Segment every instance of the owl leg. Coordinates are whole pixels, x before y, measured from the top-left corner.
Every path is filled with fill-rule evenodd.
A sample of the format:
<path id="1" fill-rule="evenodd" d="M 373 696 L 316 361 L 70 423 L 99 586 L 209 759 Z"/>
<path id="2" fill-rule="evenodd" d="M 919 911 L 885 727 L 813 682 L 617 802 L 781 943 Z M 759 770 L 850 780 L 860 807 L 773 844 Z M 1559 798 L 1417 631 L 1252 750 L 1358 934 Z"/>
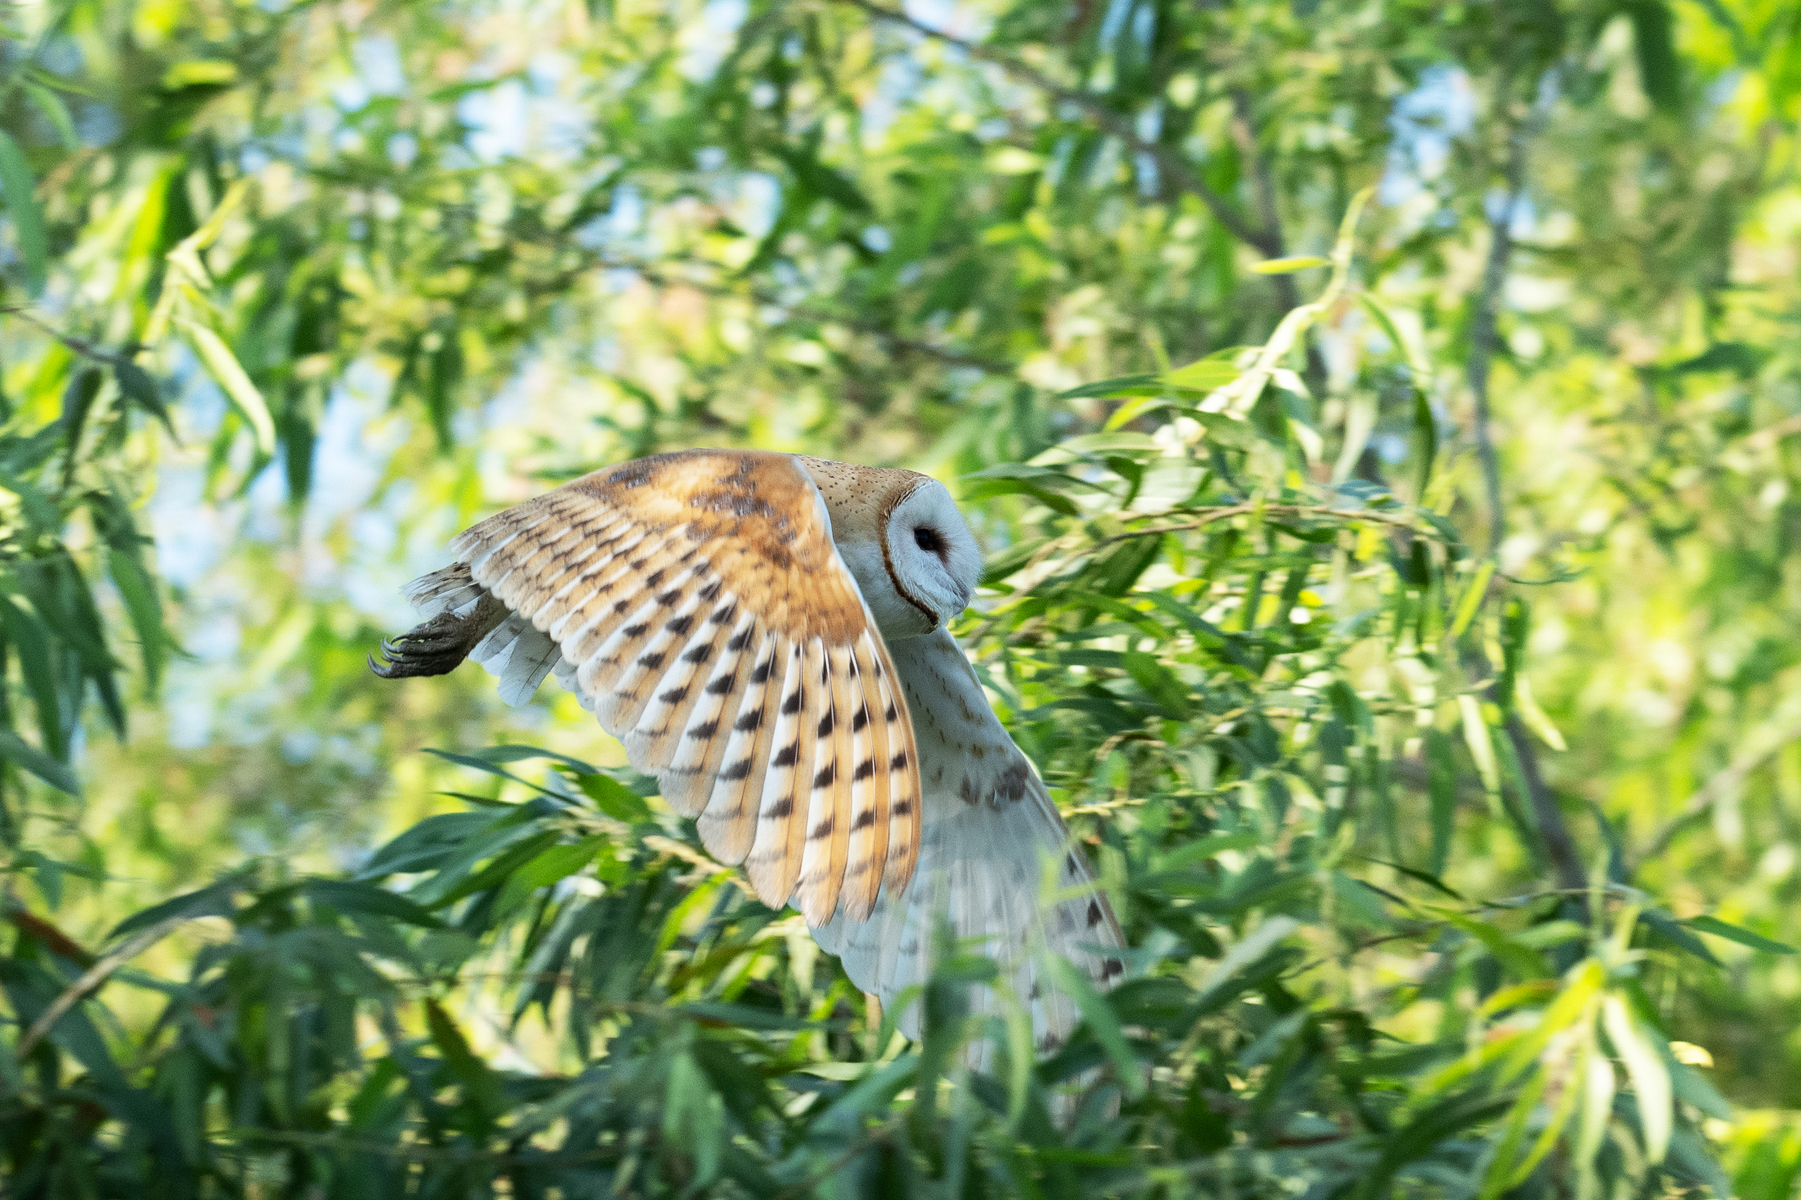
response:
<path id="1" fill-rule="evenodd" d="M 474 606 L 461 614 L 444 610 L 409 631 L 390 640 L 384 639 L 381 646 L 382 661 L 369 657 L 370 670 L 382 678 L 444 675 L 464 661 L 483 638 L 509 615 L 506 606 L 491 595 L 484 594 Z"/>

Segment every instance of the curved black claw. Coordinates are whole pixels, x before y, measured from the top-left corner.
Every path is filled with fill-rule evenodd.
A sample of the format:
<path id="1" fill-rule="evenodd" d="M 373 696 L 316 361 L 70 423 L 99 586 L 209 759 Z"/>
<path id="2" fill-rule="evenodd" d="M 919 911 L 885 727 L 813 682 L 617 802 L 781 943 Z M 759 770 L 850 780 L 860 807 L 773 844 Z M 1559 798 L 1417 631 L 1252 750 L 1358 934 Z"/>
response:
<path id="1" fill-rule="evenodd" d="M 381 662 L 372 655 L 367 658 L 373 674 L 386 679 L 446 674 L 462 662 L 477 643 L 506 611 L 496 603 L 492 610 L 461 617 L 448 613 L 441 613 L 406 633 L 380 642 Z"/>

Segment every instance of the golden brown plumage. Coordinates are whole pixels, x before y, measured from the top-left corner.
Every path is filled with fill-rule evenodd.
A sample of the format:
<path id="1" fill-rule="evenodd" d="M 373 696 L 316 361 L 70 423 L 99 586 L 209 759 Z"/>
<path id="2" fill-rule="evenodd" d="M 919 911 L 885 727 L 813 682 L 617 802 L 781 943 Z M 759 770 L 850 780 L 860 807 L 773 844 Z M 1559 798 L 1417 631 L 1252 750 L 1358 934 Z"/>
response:
<path id="1" fill-rule="evenodd" d="M 867 915 L 880 880 L 904 887 L 917 843 L 918 771 L 909 716 L 872 616 L 833 542 L 833 524 L 813 479 L 795 457 L 773 453 L 691 451 L 647 458 L 589 475 L 494 516 L 460 534 L 451 545 L 475 586 L 555 643 L 604 728 L 622 739 L 635 766 L 656 774 L 673 808 L 699 818 L 704 843 L 725 862 L 743 861 L 760 898 L 778 908 L 792 897 L 810 920 L 823 924 L 843 901 L 848 916 Z M 877 520 L 922 475 L 860 468 L 826 476 L 839 521 Z M 870 795 L 855 818 L 853 796 L 859 787 Z M 865 731 L 861 758 L 853 725 Z M 853 840 L 853 819 L 866 820 Z"/>

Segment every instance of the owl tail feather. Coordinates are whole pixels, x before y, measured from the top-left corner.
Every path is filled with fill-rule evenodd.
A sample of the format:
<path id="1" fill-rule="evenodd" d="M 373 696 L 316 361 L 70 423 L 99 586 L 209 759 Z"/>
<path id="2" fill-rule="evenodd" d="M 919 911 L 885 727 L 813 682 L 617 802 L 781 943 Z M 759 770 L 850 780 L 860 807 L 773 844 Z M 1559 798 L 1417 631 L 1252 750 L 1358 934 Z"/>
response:
<path id="1" fill-rule="evenodd" d="M 897 1027 L 911 1039 L 921 1037 L 923 1003 L 907 990 L 928 981 L 940 959 L 959 953 L 987 955 L 1000 970 L 994 984 L 973 987 L 969 994 L 970 1015 L 979 1018 L 1004 1014 L 1009 1005 L 1019 1005 L 1030 1020 L 1035 1052 L 1045 1056 L 1059 1049 L 1081 1017 L 1073 1001 L 1045 973 L 1045 956 L 1060 956 L 1087 974 L 1097 989 L 1108 989 L 1123 973 L 1117 950 L 1123 943 L 1106 897 L 1094 881 L 1048 798 L 1034 786 L 1022 800 L 1003 804 L 928 808 L 917 872 L 907 888 L 897 895 L 884 892 L 867 921 L 857 922 L 840 915 L 812 931 L 824 949 L 839 956 L 850 979 L 889 1009 L 901 1004 Z M 1094 1080 L 1092 1073 L 1052 1090 L 1052 1116 L 1067 1124 L 1080 1096 Z M 976 1071 L 992 1070 L 993 1043 L 980 1035 L 967 1046 L 966 1061 Z"/>

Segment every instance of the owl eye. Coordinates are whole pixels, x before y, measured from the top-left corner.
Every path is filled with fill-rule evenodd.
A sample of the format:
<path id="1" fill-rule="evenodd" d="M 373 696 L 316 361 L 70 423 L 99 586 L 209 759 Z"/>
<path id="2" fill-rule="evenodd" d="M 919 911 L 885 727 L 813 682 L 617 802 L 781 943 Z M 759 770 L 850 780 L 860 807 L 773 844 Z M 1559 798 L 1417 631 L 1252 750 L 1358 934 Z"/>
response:
<path id="1" fill-rule="evenodd" d="M 944 542 L 936 531 L 928 527 L 916 527 L 914 533 L 916 545 L 923 551 L 936 555 L 942 558 L 945 550 Z"/>

